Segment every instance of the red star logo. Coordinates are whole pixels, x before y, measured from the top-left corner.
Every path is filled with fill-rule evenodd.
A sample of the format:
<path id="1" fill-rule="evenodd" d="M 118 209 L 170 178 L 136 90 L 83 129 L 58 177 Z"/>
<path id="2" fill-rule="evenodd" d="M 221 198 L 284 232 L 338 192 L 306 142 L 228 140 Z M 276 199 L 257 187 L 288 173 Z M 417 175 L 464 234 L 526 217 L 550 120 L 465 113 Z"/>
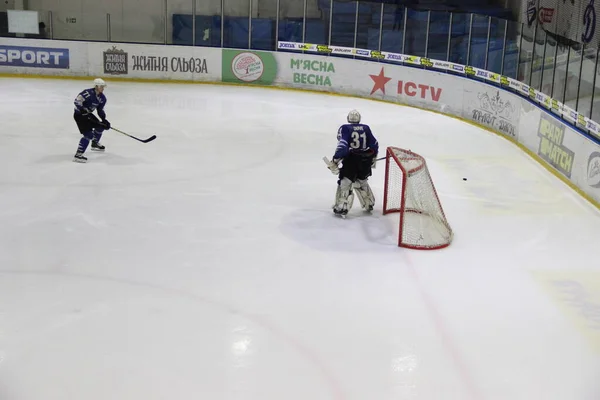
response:
<path id="1" fill-rule="evenodd" d="M 370 94 L 373 95 L 377 90 L 381 90 L 385 95 L 385 85 L 392 79 L 387 77 L 384 74 L 384 70 L 383 66 L 379 75 L 369 75 L 374 82 L 374 85 L 372 90 Z"/>

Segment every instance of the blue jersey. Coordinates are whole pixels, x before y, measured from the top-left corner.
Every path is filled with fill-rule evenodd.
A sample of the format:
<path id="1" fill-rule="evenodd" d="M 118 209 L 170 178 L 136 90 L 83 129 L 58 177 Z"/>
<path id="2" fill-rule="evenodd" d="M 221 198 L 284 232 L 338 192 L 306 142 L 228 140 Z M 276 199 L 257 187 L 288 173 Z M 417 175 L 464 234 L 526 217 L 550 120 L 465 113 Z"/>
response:
<path id="1" fill-rule="evenodd" d="M 337 137 L 338 143 L 333 159 L 341 159 L 345 157 L 350 153 L 362 153 L 366 155 L 377 155 L 379 148 L 378 143 L 369 126 L 365 124 L 345 124 L 339 128 Z"/>
<path id="2" fill-rule="evenodd" d="M 78 94 L 74 102 L 76 111 L 83 113 L 85 108 L 91 112 L 97 110 L 99 117 L 104 120 L 106 116 L 104 110 L 107 100 L 103 93 L 97 94 L 95 88 L 91 88 L 85 90 Z"/>

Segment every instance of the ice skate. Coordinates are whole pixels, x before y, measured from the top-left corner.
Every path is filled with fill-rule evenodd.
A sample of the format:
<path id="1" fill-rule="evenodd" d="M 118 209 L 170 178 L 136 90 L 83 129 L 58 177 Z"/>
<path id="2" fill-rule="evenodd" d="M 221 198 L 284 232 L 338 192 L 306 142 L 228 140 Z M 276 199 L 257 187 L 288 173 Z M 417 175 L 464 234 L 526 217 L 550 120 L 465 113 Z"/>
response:
<path id="1" fill-rule="evenodd" d="M 81 152 L 77 152 L 74 157 L 73 160 L 75 162 L 81 163 L 85 163 L 87 162 L 87 158 Z"/>
<path id="2" fill-rule="evenodd" d="M 92 140 L 91 145 L 91 150 L 96 151 L 105 151 L 105 146 L 99 143 L 98 141 Z"/>

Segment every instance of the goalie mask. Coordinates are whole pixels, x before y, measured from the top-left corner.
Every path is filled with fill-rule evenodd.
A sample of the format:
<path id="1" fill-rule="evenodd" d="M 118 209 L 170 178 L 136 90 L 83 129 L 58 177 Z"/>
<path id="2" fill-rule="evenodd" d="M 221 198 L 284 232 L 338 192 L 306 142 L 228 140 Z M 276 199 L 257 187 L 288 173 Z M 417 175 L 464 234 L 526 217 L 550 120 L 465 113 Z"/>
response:
<path id="1" fill-rule="evenodd" d="M 353 111 L 350 111 L 347 117 L 348 124 L 349 123 L 356 123 L 354 124 L 360 123 L 361 119 L 361 117 L 360 113 L 356 110 L 351 110 Z"/>

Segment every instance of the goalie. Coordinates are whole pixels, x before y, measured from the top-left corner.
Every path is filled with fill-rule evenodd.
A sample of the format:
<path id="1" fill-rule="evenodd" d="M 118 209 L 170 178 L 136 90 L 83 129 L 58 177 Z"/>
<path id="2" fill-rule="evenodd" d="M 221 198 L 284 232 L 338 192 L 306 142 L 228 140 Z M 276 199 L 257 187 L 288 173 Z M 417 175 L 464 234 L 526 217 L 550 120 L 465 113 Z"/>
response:
<path id="1" fill-rule="evenodd" d="M 362 115 L 356 110 L 351 110 L 347 117 L 348 124 L 344 124 L 339 128 L 337 136 L 338 142 L 332 161 L 327 164 L 333 174 L 338 174 L 338 183 L 333 211 L 336 215 L 345 216 L 352 207 L 355 192 L 364 210 L 369 212 L 373 210 L 375 199 L 372 191 L 368 183 L 368 179 L 372 174 L 379 148 L 377 141 L 368 125 L 360 123 Z M 338 168 L 341 160 L 342 167 Z"/>

